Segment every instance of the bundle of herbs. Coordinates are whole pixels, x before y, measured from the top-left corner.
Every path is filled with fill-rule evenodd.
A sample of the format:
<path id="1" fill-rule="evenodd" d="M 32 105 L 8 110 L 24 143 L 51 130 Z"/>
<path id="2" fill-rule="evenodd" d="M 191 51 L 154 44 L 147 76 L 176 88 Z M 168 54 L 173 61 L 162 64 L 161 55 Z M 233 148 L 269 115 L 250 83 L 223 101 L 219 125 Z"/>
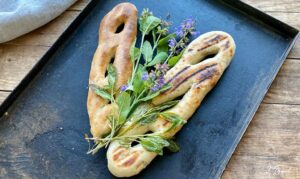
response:
<path id="1" fill-rule="evenodd" d="M 164 146 L 175 152 L 179 150 L 178 146 L 172 139 L 164 137 L 163 134 L 185 123 L 181 117 L 173 113 L 164 111 L 176 105 L 178 101 L 174 100 L 155 106 L 151 104 L 151 100 L 163 92 L 171 88 L 171 85 L 165 82 L 164 76 L 168 70 L 174 66 L 181 57 L 190 40 L 189 37 L 197 34 L 195 27 L 195 21 L 190 18 L 183 21 L 174 33 L 169 33 L 170 23 L 154 16 L 148 9 L 144 9 L 139 19 L 139 30 L 142 36 L 139 49 L 136 46 L 136 40 L 132 45 L 130 52 L 130 56 L 133 64 L 131 79 L 119 89 L 115 89 L 116 77 L 116 69 L 110 64 L 107 69 L 107 73 L 108 84 L 102 88 L 94 84 L 89 85 L 90 89 L 96 94 L 109 101 L 110 103 L 118 105 L 118 111 L 112 111 L 108 118 L 111 130 L 104 138 L 90 138 L 86 136 L 87 141 L 93 140 L 96 144 L 87 152 L 95 154 L 100 149 L 107 146 L 113 141 L 118 140 L 124 147 L 130 147 L 132 142 L 140 143 L 146 150 L 162 155 Z M 154 122 L 160 116 L 171 123 L 170 127 L 158 133 L 154 133 L 137 135 L 124 135 L 130 130 L 134 128 L 138 125 L 147 125 Z"/>

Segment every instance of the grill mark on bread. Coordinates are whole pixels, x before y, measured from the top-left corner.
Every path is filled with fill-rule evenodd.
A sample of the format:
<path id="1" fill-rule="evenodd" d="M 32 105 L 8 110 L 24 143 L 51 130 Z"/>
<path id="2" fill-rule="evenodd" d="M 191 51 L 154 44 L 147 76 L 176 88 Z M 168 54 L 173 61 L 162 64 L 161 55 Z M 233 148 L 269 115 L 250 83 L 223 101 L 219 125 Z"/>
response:
<path id="1" fill-rule="evenodd" d="M 189 68 L 191 67 L 189 66 L 187 66 L 185 67 L 174 75 L 171 79 L 166 82 L 169 83 L 172 81 L 179 75 L 185 71 Z"/>
<path id="2" fill-rule="evenodd" d="M 218 35 L 213 38 L 208 40 L 209 41 L 204 42 L 205 45 L 202 47 L 198 49 L 197 50 L 197 51 L 201 51 L 220 42 L 228 38 L 227 36 L 222 35 Z"/>
<path id="3" fill-rule="evenodd" d="M 226 50 L 230 47 L 229 44 L 229 40 L 227 40 L 224 46 L 224 50 Z"/>
<path id="4" fill-rule="evenodd" d="M 114 161 L 118 161 L 120 159 L 121 155 L 123 155 L 125 151 L 124 149 L 120 149 L 120 151 L 115 154 L 114 153 L 113 159 Z"/>
<path id="5" fill-rule="evenodd" d="M 168 125 L 170 122 L 166 120 L 165 121 L 163 124 L 164 127 Z"/>
<path id="6" fill-rule="evenodd" d="M 136 150 L 135 152 L 133 152 L 131 156 L 130 155 L 129 159 L 127 159 L 124 163 L 123 161 L 122 166 L 126 167 L 131 166 L 134 162 L 135 164 L 135 162 L 139 156 L 139 154 Z"/>
<path id="7" fill-rule="evenodd" d="M 206 77 L 207 76 L 212 76 L 215 72 L 215 70 L 211 71 L 213 70 L 210 70 L 210 69 L 215 67 L 217 64 L 213 64 L 209 66 L 207 66 L 204 68 L 197 71 L 186 77 L 182 79 L 169 91 L 167 92 L 171 92 L 175 90 L 182 84 L 187 80 L 192 77 L 198 74 L 198 73 L 205 72 L 203 75 Z"/>

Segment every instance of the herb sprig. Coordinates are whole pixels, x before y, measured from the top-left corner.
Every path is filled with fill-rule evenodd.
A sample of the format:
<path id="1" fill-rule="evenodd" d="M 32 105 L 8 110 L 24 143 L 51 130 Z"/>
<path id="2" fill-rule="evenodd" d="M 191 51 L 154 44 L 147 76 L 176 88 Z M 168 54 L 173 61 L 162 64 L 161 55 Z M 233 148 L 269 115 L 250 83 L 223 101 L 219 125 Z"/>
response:
<path id="1" fill-rule="evenodd" d="M 195 30 L 195 21 L 189 18 L 183 21 L 174 33 L 168 34 L 171 23 L 154 16 L 148 9 L 144 9 L 139 19 L 139 30 L 142 36 L 139 49 L 136 46 L 136 39 L 133 43 L 130 50 L 130 55 L 133 65 L 132 74 L 130 80 L 119 89 L 115 89 L 115 84 L 117 80 L 116 70 L 112 64 L 108 65 L 107 72 L 107 76 L 108 84 L 102 88 L 94 84 L 89 85 L 90 89 L 95 93 L 113 104 L 119 107 L 117 112 L 113 106 L 111 114 L 108 117 L 109 125 L 111 129 L 108 135 L 95 138 L 90 138 L 86 136 L 87 141 L 92 140 L 96 143 L 88 153 L 95 153 L 100 149 L 107 146 L 112 142 L 118 140 L 124 147 L 130 147 L 132 142 L 138 142 L 147 150 L 162 155 L 164 146 L 175 152 L 179 150 L 178 145 L 171 139 L 165 137 L 168 132 L 184 124 L 186 122 L 178 115 L 167 110 L 176 105 L 178 101 L 174 100 L 155 106 L 151 104 L 151 100 L 163 92 L 171 88 L 171 85 L 166 83 L 164 77 L 169 68 L 175 65 L 182 55 L 189 41 L 189 36 L 197 34 Z M 168 128 L 162 131 L 150 134 L 132 135 L 127 135 L 129 130 L 153 123 L 159 117 L 165 119 L 170 123 Z"/>

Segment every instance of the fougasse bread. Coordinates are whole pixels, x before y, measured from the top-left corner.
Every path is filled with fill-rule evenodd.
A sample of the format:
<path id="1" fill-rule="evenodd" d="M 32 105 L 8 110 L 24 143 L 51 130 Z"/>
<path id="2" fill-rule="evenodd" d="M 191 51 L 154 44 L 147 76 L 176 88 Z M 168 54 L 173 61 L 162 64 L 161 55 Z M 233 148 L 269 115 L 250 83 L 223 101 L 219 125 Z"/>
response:
<path id="1" fill-rule="evenodd" d="M 109 63 L 113 63 L 117 72 L 117 80 L 115 88 L 118 89 L 121 85 L 126 84 L 132 73 L 132 63 L 130 57 L 130 48 L 136 37 L 137 31 L 137 9 L 133 4 L 127 3 L 122 3 L 114 7 L 102 20 L 99 30 L 99 43 L 93 58 L 89 79 L 89 84 L 95 84 L 102 87 L 108 84 L 108 82 L 105 76 L 107 68 Z M 88 93 L 87 106 L 91 127 L 91 132 L 94 137 L 101 137 L 110 131 L 107 116 L 112 112 L 112 105 L 108 104 L 109 102 L 97 95 L 90 89 Z M 122 32 L 117 32 L 119 26 L 123 26 Z"/>
<path id="2" fill-rule="evenodd" d="M 155 98 L 151 101 L 151 105 L 155 106 L 182 96 L 181 100 L 173 108 L 166 110 L 178 115 L 187 121 L 197 109 L 208 92 L 214 87 L 233 58 L 235 51 L 235 44 L 233 38 L 227 33 L 220 31 L 213 31 L 201 35 L 190 43 L 184 52 L 183 55 L 176 65 L 167 72 L 164 78 L 172 87 Z M 126 84 L 132 73 L 132 64 L 130 60 L 129 49 L 135 38 L 137 30 L 137 11 L 134 5 L 127 3 L 121 3 L 105 16 L 100 25 L 99 38 L 99 45 L 95 53 L 90 74 L 90 83 L 95 83 L 102 86 L 108 83 L 105 77 L 106 68 L 114 56 L 114 65 L 118 74 L 117 83 L 115 88 L 118 89 L 122 84 Z M 123 147 L 117 139 L 110 144 L 107 153 L 108 167 L 111 173 L 118 177 L 128 177 L 136 175 L 144 169 L 158 154 L 148 151 L 139 144 L 129 147 Z M 117 111 L 117 106 L 113 106 L 105 100 L 89 91 L 87 105 L 90 118 L 91 132 L 94 137 L 102 137 L 102 135 L 108 133 L 110 129 L 108 123 L 107 116 L 114 107 Z M 159 116 L 153 123 L 146 125 L 138 126 L 128 131 L 125 135 L 135 135 L 147 133 L 160 133 L 170 126 L 170 122 Z M 173 136 L 183 127 L 181 125 L 163 134 L 160 134 L 167 138 Z M 116 34 L 115 32 L 118 26 L 124 22 L 124 30 Z M 209 58 L 205 58 L 210 55 L 215 55 Z"/>

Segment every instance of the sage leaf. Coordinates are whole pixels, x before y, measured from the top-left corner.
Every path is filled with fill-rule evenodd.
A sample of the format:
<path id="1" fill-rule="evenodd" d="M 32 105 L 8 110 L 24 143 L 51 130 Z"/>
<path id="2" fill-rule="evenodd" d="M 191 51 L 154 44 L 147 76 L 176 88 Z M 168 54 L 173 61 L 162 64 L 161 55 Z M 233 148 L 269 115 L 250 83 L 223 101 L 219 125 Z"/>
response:
<path id="1" fill-rule="evenodd" d="M 162 21 L 158 18 L 154 16 L 149 16 L 145 19 L 140 19 L 139 23 L 140 25 L 139 29 L 143 34 L 148 35 L 150 31 L 160 24 L 161 22 Z"/>
<path id="2" fill-rule="evenodd" d="M 169 129 L 166 130 L 166 132 L 177 127 L 186 123 L 186 121 L 182 119 L 183 118 L 178 115 L 174 113 L 168 112 L 163 112 L 159 114 L 161 115 L 161 116 L 168 121 L 172 123 L 172 124 Z"/>
<path id="3" fill-rule="evenodd" d="M 109 86 L 111 90 L 114 88 L 116 82 L 117 74 L 115 67 L 111 64 L 109 64 L 107 70 L 108 74 L 107 77 Z"/>
<path id="4" fill-rule="evenodd" d="M 158 136 L 149 136 L 140 139 L 140 144 L 147 150 L 151 152 L 154 152 L 158 154 L 159 155 L 163 155 L 163 148 L 169 146 L 169 142 L 165 139 L 162 138 Z"/>
<path id="5" fill-rule="evenodd" d="M 160 93 L 165 91 L 172 87 L 170 84 L 168 84 L 164 85 L 161 89 L 160 88 L 157 92 L 148 94 L 147 96 L 141 99 L 140 100 L 140 101 L 144 101 L 145 102 L 150 100 L 158 96 Z"/>
<path id="6" fill-rule="evenodd" d="M 152 47 L 149 41 L 145 41 L 142 47 L 142 53 L 144 58 L 146 62 L 150 62 L 152 60 L 153 54 Z"/>
<path id="7" fill-rule="evenodd" d="M 129 118 L 139 117 L 141 116 L 151 109 L 152 105 L 148 103 L 142 103 L 138 105 L 130 115 Z"/>
<path id="8" fill-rule="evenodd" d="M 136 42 L 136 38 L 132 45 L 130 49 L 130 55 L 132 62 L 133 62 L 138 59 L 140 51 L 139 48 L 135 47 Z"/>
<path id="9" fill-rule="evenodd" d="M 174 101 L 170 101 L 166 102 L 154 107 L 153 109 L 152 107 L 152 111 L 157 112 L 159 112 L 170 108 L 176 105 L 179 101 L 180 100 L 172 100 Z"/>
<path id="10" fill-rule="evenodd" d="M 144 84 L 142 79 L 140 78 L 142 78 L 143 70 L 143 66 L 141 65 L 139 65 L 136 75 L 134 76 L 133 83 L 133 90 L 135 94 L 139 94 L 144 88 Z"/>
<path id="11" fill-rule="evenodd" d="M 154 66 L 155 65 L 163 62 L 167 59 L 168 55 L 166 52 L 159 52 L 154 58 L 147 66 Z"/>
<path id="12" fill-rule="evenodd" d="M 118 125 L 122 124 L 126 121 L 128 113 L 130 112 L 130 103 L 131 99 L 130 95 L 126 92 L 123 92 L 117 97 L 116 102 L 118 106 L 119 112 L 119 116 Z"/>
<path id="13" fill-rule="evenodd" d="M 169 146 L 167 148 L 172 152 L 178 152 L 180 149 L 179 145 L 175 142 L 173 140 L 169 139 L 168 142 L 169 142 Z"/>
<path id="14" fill-rule="evenodd" d="M 100 96 L 105 99 L 109 101 L 113 100 L 111 98 L 110 92 L 109 94 L 106 90 L 105 90 L 94 84 L 90 84 L 89 87 L 96 95 Z"/>
<path id="15" fill-rule="evenodd" d="M 169 49 L 168 42 L 171 38 L 175 38 L 177 36 L 174 34 L 169 34 L 169 35 L 163 38 L 158 41 L 157 49 L 157 53 L 164 52 L 168 53 Z"/>
<path id="16" fill-rule="evenodd" d="M 146 125 L 154 122 L 157 118 L 158 114 L 157 113 L 153 113 L 145 117 L 142 117 L 138 122 L 137 120 L 137 124 L 144 125 Z"/>
<path id="17" fill-rule="evenodd" d="M 179 55 L 171 57 L 168 61 L 168 65 L 171 67 L 172 67 L 179 61 L 183 54 L 185 49 L 183 49 Z"/>
<path id="18" fill-rule="evenodd" d="M 140 100 L 140 101 L 144 101 L 145 102 L 152 99 L 160 94 L 160 92 L 158 91 L 154 93 L 151 93 L 145 97 L 141 99 Z"/>

